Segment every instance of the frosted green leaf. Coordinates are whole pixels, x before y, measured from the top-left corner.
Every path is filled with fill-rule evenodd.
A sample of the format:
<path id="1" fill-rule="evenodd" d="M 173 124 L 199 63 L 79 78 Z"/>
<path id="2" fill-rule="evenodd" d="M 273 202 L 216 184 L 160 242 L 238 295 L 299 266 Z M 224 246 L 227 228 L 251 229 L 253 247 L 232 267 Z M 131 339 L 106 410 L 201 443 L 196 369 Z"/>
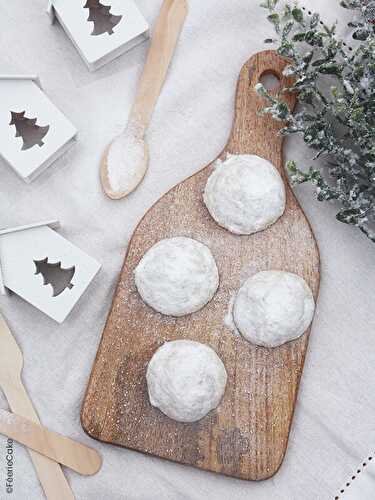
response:
<path id="1" fill-rule="evenodd" d="M 292 15 L 295 20 L 300 23 L 302 23 L 304 18 L 303 13 L 303 12 L 299 7 L 298 9 L 297 7 L 292 9 Z"/>
<path id="2" fill-rule="evenodd" d="M 359 41 L 350 51 L 336 33 L 336 25 L 328 26 L 321 22 L 318 12 L 307 17 L 295 2 L 286 1 L 276 4 L 271 0 L 267 3 L 268 17 L 274 26 L 277 36 L 276 40 L 278 53 L 289 60 L 283 75 L 294 78 L 290 88 L 280 92 L 279 97 L 271 96 L 263 86 L 257 86 L 257 90 L 268 102 L 262 113 L 268 113 L 275 119 L 283 122 L 282 135 L 300 134 L 307 145 L 313 149 L 312 162 L 320 159 L 319 166 L 304 165 L 300 168 L 295 162 L 288 162 L 287 167 L 293 184 L 310 183 L 314 186 L 318 201 L 334 201 L 338 206 L 337 220 L 355 227 L 375 243 L 375 24 L 375 0 L 343 0 L 340 5 L 354 12 L 348 27 L 353 38 Z M 293 114 L 285 102 L 282 93 L 295 91 L 299 102 L 298 112 Z"/>

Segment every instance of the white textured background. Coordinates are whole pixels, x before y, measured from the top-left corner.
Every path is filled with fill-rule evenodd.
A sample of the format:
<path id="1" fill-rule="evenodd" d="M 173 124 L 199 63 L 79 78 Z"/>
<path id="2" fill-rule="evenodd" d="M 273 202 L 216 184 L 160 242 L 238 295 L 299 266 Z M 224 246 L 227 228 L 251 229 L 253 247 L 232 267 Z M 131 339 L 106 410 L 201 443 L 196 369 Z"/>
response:
<path id="1" fill-rule="evenodd" d="M 43 422 L 53 429 L 96 446 L 104 456 L 104 467 L 96 477 L 86 478 L 66 472 L 78 500 L 228 500 L 303 500 L 332 499 L 343 482 L 360 461 L 375 449 L 375 246 L 354 230 L 334 221 L 335 207 L 323 206 L 315 201 L 308 186 L 297 188 L 297 194 L 312 224 L 320 247 L 322 260 L 322 282 L 320 300 L 312 335 L 286 459 L 279 473 L 272 479 L 258 484 L 234 480 L 94 442 L 84 435 L 79 422 L 80 406 L 127 244 L 135 225 L 147 208 L 168 189 L 214 159 L 225 144 L 231 127 L 235 87 L 240 68 L 250 55 L 264 48 L 262 40 L 272 32 L 256 0 L 190 0 L 190 14 L 149 132 L 151 158 L 150 171 L 140 189 L 123 202 L 111 202 L 103 196 L 98 179 L 99 158 L 106 144 L 125 124 L 147 49 L 144 44 L 93 74 L 89 74 L 69 40 L 59 26 L 50 26 L 44 13 L 45 0 L 0 0 L 1 33 L 0 72 L 39 73 L 46 92 L 79 129 L 79 143 L 32 185 L 24 185 L 4 163 L 0 161 L 0 226 L 12 226 L 57 217 L 63 222 L 62 234 L 103 263 L 103 270 L 67 321 L 61 327 L 15 296 L 0 299 L 0 306 L 25 354 L 24 380 Z M 28 455 L 20 445 L 15 448 L 15 490 L 11 496 L 5 493 L 5 439 L 0 438 L 0 499 L 35 500 L 43 497 Z M 150 23 L 154 22 L 161 0 L 138 0 L 139 6 Z M 288 155 L 308 164 L 311 153 L 295 142 L 288 147 Z M 314 5 L 334 17 L 343 14 L 334 1 L 314 0 Z M 6 408 L 6 402 L 0 397 L 0 405 Z"/>

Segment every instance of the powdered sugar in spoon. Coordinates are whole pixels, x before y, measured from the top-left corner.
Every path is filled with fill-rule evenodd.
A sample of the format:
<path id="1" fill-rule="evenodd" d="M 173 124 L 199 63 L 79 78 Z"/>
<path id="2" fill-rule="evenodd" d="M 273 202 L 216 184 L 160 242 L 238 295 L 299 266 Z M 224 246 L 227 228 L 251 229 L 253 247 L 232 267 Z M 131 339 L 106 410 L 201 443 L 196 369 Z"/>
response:
<path id="1" fill-rule="evenodd" d="M 156 25 L 151 45 L 144 70 L 140 81 L 137 95 L 132 109 L 127 126 L 123 133 L 113 140 L 106 150 L 102 159 L 100 172 L 102 185 L 105 192 L 111 199 L 119 199 L 123 198 L 135 190 L 142 180 L 148 168 L 149 156 L 145 135 L 167 74 L 168 69 L 188 11 L 186 0 L 164 0 Z"/>

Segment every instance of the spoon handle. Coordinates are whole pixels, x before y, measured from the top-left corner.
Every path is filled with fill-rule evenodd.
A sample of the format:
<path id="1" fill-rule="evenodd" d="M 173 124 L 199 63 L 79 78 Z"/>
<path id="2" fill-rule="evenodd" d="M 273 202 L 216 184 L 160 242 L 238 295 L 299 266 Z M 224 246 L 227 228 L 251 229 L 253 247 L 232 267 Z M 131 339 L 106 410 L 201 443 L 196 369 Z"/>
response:
<path id="1" fill-rule="evenodd" d="M 0 410 L 0 433 L 49 458 L 56 462 L 68 467 L 83 475 L 91 475 L 97 473 L 100 469 L 102 462 L 100 455 L 96 450 L 60 434 L 54 432 L 19 415 L 2 410 Z"/>
<path id="2" fill-rule="evenodd" d="M 74 500 L 75 498 L 68 482 L 59 464 L 40 454 L 34 451 L 29 450 L 30 455 L 46 497 L 49 500 Z M 39 419 L 20 377 L 14 377 L 11 384 L 3 386 L 4 393 L 13 412 L 30 419 L 36 423 L 40 423 Z"/>
<path id="3" fill-rule="evenodd" d="M 139 84 L 138 92 L 131 113 L 130 121 L 136 123 L 145 131 L 148 126 L 157 101 L 164 83 L 171 60 L 188 11 L 186 0 L 164 0 L 155 28 L 145 66 Z"/>

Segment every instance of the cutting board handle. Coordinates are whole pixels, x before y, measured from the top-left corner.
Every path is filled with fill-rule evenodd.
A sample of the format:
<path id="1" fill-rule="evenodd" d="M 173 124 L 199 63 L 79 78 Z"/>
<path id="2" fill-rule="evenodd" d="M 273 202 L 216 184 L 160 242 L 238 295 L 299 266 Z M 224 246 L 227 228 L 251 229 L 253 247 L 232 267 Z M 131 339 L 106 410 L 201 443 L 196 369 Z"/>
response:
<path id="1" fill-rule="evenodd" d="M 261 80 L 262 76 L 268 73 L 277 77 L 280 81 L 280 86 L 270 91 L 275 97 L 281 88 L 289 87 L 294 80 L 283 75 L 284 68 L 288 65 L 288 61 L 278 55 L 276 51 L 266 50 L 252 56 L 242 68 L 238 82 L 234 123 L 230 139 L 225 151 L 234 154 L 256 154 L 264 156 L 261 152 L 270 149 L 270 160 L 279 167 L 276 157 L 281 157 L 281 150 L 283 138 L 278 132 L 284 125 L 281 121 L 270 119 L 270 115 L 260 115 L 262 108 L 267 105 L 267 100 L 258 94 L 254 87 Z M 296 103 L 296 95 L 292 93 L 282 93 L 282 99 L 286 101 L 292 110 Z"/>

